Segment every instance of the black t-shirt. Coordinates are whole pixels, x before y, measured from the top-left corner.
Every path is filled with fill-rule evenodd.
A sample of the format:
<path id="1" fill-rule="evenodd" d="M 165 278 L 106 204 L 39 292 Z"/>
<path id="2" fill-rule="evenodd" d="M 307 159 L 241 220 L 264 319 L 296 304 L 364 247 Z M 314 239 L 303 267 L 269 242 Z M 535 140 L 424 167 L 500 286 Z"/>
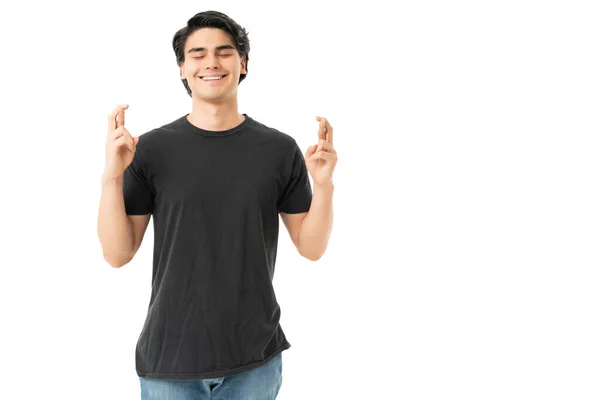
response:
<path id="1" fill-rule="evenodd" d="M 266 126 L 244 114 L 245 119 L 240 125 L 225 131 L 211 131 L 200 129 L 189 122 L 186 115 L 168 124 L 140 135 L 136 153 L 123 178 L 125 210 L 128 215 L 152 214 L 154 230 L 154 245 L 151 295 L 147 316 L 136 346 L 136 372 L 141 377 L 163 379 L 205 379 L 234 375 L 260 366 L 291 346 L 286 339 L 279 322 L 280 312 L 272 283 L 276 258 L 279 228 L 279 211 L 291 214 L 308 211 L 313 196 L 303 153 L 291 136 Z"/>

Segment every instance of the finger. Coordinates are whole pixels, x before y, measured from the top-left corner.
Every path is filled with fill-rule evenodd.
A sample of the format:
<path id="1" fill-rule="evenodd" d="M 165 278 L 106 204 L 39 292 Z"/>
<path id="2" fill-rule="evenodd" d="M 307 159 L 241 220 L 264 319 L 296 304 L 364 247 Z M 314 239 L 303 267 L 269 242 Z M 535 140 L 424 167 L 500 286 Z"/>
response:
<path id="1" fill-rule="evenodd" d="M 114 111 L 110 113 L 108 117 L 108 131 L 109 133 L 115 130 L 116 128 L 116 117 L 118 113 L 119 109 L 119 106 L 113 110 Z"/>
<path id="2" fill-rule="evenodd" d="M 111 132 L 117 128 L 117 123 L 116 118 L 119 112 L 122 107 L 127 108 L 128 108 L 128 105 L 118 105 L 108 117 L 108 131 Z"/>
<path id="3" fill-rule="evenodd" d="M 117 127 L 113 132 L 112 140 L 113 139 L 117 139 L 123 136 L 124 134 L 124 127 Z M 116 121 L 115 122 L 116 124 Z"/>
<path id="4" fill-rule="evenodd" d="M 307 158 L 311 156 L 316 151 L 317 145 L 312 145 L 308 147 L 306 152 L 305 154 L 305 158 Z"/>
<path id="5" fill-rule="evenodd" d="M 327 119 L 325 119 L 326 123 L 326 139 L 328 143 L 333 144 L 333 128 Z"/>
<path id="6" fill-rule="evenodd" d="M 327 152 L 322 150 L 321 151 L 317 151 L 312 155 L 308 158 L 311 160 L 315 160 L 323 158 L 324 156 Z"/>
<path id="7" fill-rule="evenodd" d="M 128 149 L 134 153 L 135 153 L 136 148 L 135 148 L 133 140 L 128 138 L 124 135 L 117 139 L 117 147 L 126 146 Z"/>
<path id="8" fill-rule="evenodd" d="M 323 145 L 325 142 L 325 140 L 323 139 L 319 139 L 319 140 L 316 151 L 320 151 L 323 150 Z"/>
<path id="9" fill-rule="evenodd" d="M 337 154 L 331 153 L 324 151 L 319 151 L 314 153 L 310 158 L 309 156 L 309 161 L 313 161 L 315 160 L 322 159 L 326 161 L 333 161 L 337 160 Z"/>
<path id="10" fill-rule="evenodd" d="M 132 136 L 127 129 L 123 126 L 122 126 L 120 127 L 119 127 L 114 131 L 115 133 L 113 138 L 116 139 L 121 138 L 119 137 L 123 136 L 128 140 L 134 141 Z"/>
<path id="11" fill-rule="evenodd" d="M 124 110 L 125 109 L 121 108 L 120 109 L 117 116 L 117 127 L 125 126 L 124 125 Z"/>
<path id="12" fill-rule="evenodd" d="M 134 140 L 131 136 L 132 135 L 128 135 L 128 136 L 126 139 L 127 146 L 129 149 L 131 151 L 135 153 L 136 147 Z"/>
<path id="13" fill-rule="evenodd" d="M 320 139 L 326 140 L 326 120 L 323 118 L 319 117 L 320 119 L 318 133 L 319 140 Z"/>
<path id="14" fill-rule="evenodd" d="M 123 135 L 127 137 L 129 140 L 133 141 L 133 138 L 129 131 L 124 127 L 122 127 Z"/>
<path id="15" fill-rule="evenodd" d="M 333 129 L 328 120 L 324 117 L 316 116 L 316 120 L 323 124 L 323 134 L 322 138 L 326 140 L 331 143 L 333 143 Z"/>
<path id="16" fill-rule="evenodd" d="M 336 154 L 338 154 L 337 153 L 334 147 L 329 142 L 325 141 L 323 143 L 323 150 Z"/>
<path id="17" fill-rule="evenodd" d="M 116 147 L 118 148 L 126 145 L 127 144 L 127 140 L 124 136 L 120 136 L 115 142 Z"/>

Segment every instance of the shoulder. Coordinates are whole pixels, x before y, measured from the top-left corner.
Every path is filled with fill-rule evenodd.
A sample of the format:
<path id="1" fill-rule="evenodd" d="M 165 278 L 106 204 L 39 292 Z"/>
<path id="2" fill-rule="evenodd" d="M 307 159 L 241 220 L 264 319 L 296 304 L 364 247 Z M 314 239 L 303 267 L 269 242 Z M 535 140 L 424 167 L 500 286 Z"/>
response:
<path id="1" fill-rule="evenodd" d="M 246 137 L 253 137 L 253 141 L 259 143 L 262 148 L 266 149 L 270 154 L 275 153 L 280 155 L 283 159 L 288 161 L 296 158 L 297 153 L 301 151 L 295 138 L 288 133 L 255 120 L 251 118 L 249 125 L 252 130 L 251 135 Z"/>
<path id="2" fill-rule="evenodd" d="M 270 155 L 276 155 L 274 159 L 277 159 L 279 164 L 283 171 L 290 171 L 304 157 L 295 138 L 289 134 L 278 129 L 259 122 L 255 120 L 251 120 L 251 126 L 255 129 L 249 137 L 255 138 L 262 150 Z"/>
<path id="3" fill-rule="evenodd" d="M 139 142 L 136 149 L 139 150 L 143 153 L 159 150 L 168 143 L 172 142 L 173 136 L 180 132 L 181 118 L 175 120 L 159 127 L 154 128 L 139 135 Z"/>
<path id="4" fill-rule="evenodd" d="M 291 135 L 273 127 L 267 125 L 254 119 L 250 118 L 249 125 L 253 130 L 255 134 L 259 134 L 264 136 L 264 137 L 280 143 L 284 145 L 292 146 L 296 145 L 296 141 Z"/>
<path id="5" fill-rule="evenodd" d="M 144 132 L 139 135 L 139 140 L 137 145 L 134 159 L 136 164 L 140 167 L 146 169 L 151 170 L 152 165 L 156 163 L 156 162 L 164 152 L 164 149 L 173 144 L 173 136 L 177 134 L 178 131 L 177 126 L 181 119 L 176 120 Z"/>

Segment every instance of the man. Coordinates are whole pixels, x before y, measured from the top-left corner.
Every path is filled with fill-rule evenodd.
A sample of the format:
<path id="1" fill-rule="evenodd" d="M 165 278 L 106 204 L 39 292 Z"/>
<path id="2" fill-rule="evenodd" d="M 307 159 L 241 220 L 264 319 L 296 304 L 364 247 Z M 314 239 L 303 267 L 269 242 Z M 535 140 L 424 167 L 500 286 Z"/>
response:
<path id="1" fill-rule="evenodd" d="M 338 157 L 333 146 L 333 129 L 325 118 L 317 117 L 319 141 L 303 154 L 292 137 L 238 112 L 237 86 L 247 76 L 249 43 L 246 31 L 224 13 L 210 11 L 196 14 L 172 39 L 183 85 L 192 99 L 192 112 L 172 122 L 133 138 L 124 125 L 125 105 L 118 107 L 110 114 L 98 225 L 98 231 L 105 259 L 114 267 L 119 268 L 131 261 L 139 248 L 152 214 L 154 223 L 154 248 L 151 297 L 147 317 L 136 347 L 136 370 L 140 380 L 142 399 L 275 399 L 282 383 L 281 353 L 291 347 L 279 325 L 280 311 L 272 285 L 276 256 L 280 216 L 293 242 L 301 255 L 316 262 L 325 251 L 332 228 L 333 173 Z M 308 176 L 310 172 L 314 183 L 313 191 Z"/>

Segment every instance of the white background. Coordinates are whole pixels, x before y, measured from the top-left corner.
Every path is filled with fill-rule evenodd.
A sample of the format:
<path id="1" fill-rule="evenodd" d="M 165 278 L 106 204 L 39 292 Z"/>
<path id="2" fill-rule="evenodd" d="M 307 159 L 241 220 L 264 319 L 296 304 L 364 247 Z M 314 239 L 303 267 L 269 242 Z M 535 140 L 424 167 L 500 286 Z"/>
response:
<path id="1" fill-rule="evenodd" d="M 104 158 L 107 116 L 117 104 L 128 103 L 126 126 L 136 136 L 190 112 L 192 102 L 181 84 L 170 39 L 197 12 L 214 9 L 227 13 L 248 30 L 251 44 L 248 78 L 239 86 L 239 111 L 295 137 L 303 150 L 317 141 L 316 115 L 326 116 L 333 125 L 339 160 L 334 177 L 334 229 L 326 255 L 315 264 L 298 255 L 282 225 L 274 286 L 282 311 L 281 324 L 293 347 L 283 354 L 283 384 L 278 399 L 528 399 L 598 399 L 600 395 L 599 187 L 600 7 L 593 1 L 465 1 L 273 2 L 222 1 L 166 2 L 36 2 L 3 3 L 0 10 L 1 72 L 1 173 L 0 399 L 139 399 L 134 351 L 149 301 L 153 242 L 152 221 L 135 260 L 121 269 L 112 269 L 103 259 L 96 226 Z"/>

